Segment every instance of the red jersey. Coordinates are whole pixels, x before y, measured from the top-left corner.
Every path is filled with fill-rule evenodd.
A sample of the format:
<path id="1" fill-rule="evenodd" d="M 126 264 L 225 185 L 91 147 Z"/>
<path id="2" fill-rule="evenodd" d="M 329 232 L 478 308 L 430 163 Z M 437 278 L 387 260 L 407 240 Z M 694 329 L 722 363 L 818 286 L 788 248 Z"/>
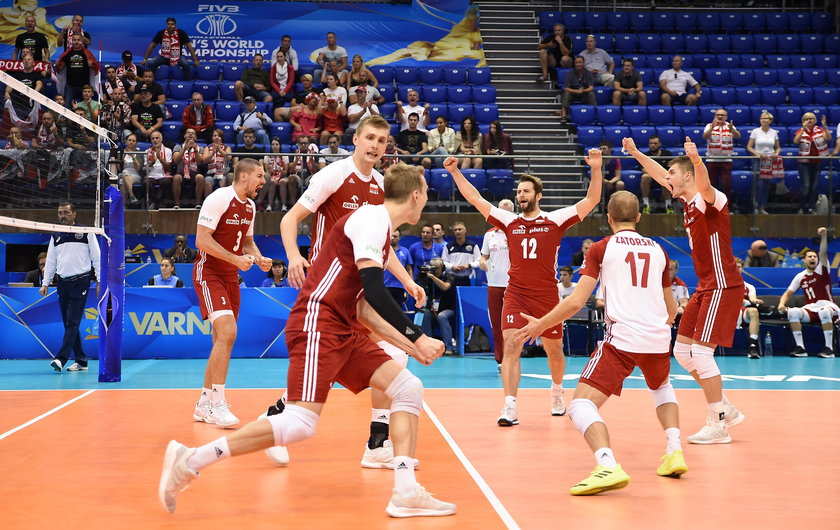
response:
<path id="1" fill-rule="evenodd" d="M 244 236 L 253 237 L 253 225 L 255 209 L 254 203 L 250 198 L 243 201 L 239 199 L 232 186 L 226 186 L 211 193 L 205 200 L 200 211 L 197 224 L 213 230 L 212 236 L 215 241 L 226 250 L 237 255 L 242 255 L 242 240 Z M 237 281 L 239 272 L 236 265 L 212 256 L 199 249 L 193 272 L 193 279 L 197 282 L 211 278 L 220 279 L 224 281 Z"/>
<path id="2" fill-rule="evenodd" d="M 389 214 L 383 205 L 368 205 L 341 219 L 335 224 L 327 237 L 321 253 L 310 269 L 290 314 L 286 329 L 311 333 L 319 332 L 340 335 L 349 335 L 353 327 L 357 325 L 356 304 L 362 295 L 363 287 L 356 262 L 361 259 L 371 259 L 384 266 L 391 251 L 390 236 L 392 231 Z"/>
<path id="3" fill-rule="evenodd" d="M 726 195 L 715 189 L 715 203 L 706 203 L 699 191 L 690 201 L 684 201 L 684 227 L 688 236 L 694 265 L 698 280 L 696 291 L 742 287 L 743 280 L 737 267 L 731 247 L 731 234 L 730 217 Z"/>
<path id="4" fill-rule="evenodd" d="M 830 269 L 828 265 L 820 262 L 813 272 L 807 270 L 803 270 L 794 277 L 788 288 L 793 294 L 801 287 L 804 293 L 806 305 L 814 303 L 824 300 L 832 303 Z"/>
<path id="5" fill-rule="evenodd" d="M 524 292 L 557 292 L 557 253 L 564 234 L 567 229 L 580 221 L 575 205 L 550 212 L 541 211 L 534 217 L 529 219 L 505 210 L 493 207 L 487 219 L 494 226 L 504 232 L 508 242 L 510 264 L 508 289 Z"/>
<path id="6" fill-rule="evenodd" d="M 328 165 L 313 176 L 308 187 L 297 202 L 315 214 L 312 231 L 309 260 L 312 264 L 321 250 L 325 239 L 338 220 L 344 216 L 355 211 L 362 205 L 380 205 L 384 203 L 384 177 L 374 169 L 370 175 L 365 176 L 356 167 L 351 156 Z"/>

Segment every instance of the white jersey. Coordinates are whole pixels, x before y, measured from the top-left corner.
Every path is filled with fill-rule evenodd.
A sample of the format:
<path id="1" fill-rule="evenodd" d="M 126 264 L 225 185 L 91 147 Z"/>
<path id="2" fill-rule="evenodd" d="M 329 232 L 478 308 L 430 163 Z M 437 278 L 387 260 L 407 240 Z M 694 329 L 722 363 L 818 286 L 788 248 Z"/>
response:
<path id="1" fill-rule="evenodd" d="M 579 274 L 601 280 L 602 296 L 605 303 L 604 318 L 606 325 L 605 340 L 620 350 L 633 353 L 664 353 L 670 350 L 671 331 L 668 322 L 668 313 L 662 290 L 671 286 L 667 254 L 656 242 L 631 230 L 624 230 L 592 244 L 586 256 Z"/>
<path id="2" fill-rule="evenodd" d="M 406 104 L 402 106 L 401 125 L 400 131 L 408 129 L 408 116 L 412 113 L 417 113 L 419 117 L 419 122 L 417 126 L 417 129 L 427 133 L 428 131 L 424 123 L 425 115 L 427 111 L 423 105 L 414 105 L 414 106 Z"/>
<path id="3" fill-rule="evenodd" d="M 577 282 L 571 282 L 568 288 L 563 286 L 562 283 L 558 283 L 558 289 L 559 295 L 561 300 L 571 295 L 577 285 Z"/>
<path id="4" fill-rule="evenodd" d="M 503 231 L 497 229 L 493 229 L 486 232 L 484 236 L 481 248 L 481 254 L 489 256 L 487 273 L 487 284 L 491 287 L 507 287 L 509 280 L 510 259 L 507 239 Z"/>

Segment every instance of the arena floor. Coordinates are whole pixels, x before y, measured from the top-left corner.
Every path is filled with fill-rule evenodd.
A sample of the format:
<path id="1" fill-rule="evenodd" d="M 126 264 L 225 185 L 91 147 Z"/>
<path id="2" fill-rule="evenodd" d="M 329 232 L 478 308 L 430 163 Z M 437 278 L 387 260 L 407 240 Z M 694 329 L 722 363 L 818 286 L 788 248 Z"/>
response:
<path id="1" fill-rule="evenodd" d="M 733 444 L 713 446 L 684 445 L 689 471 L 681 480 L 658 477 L 655 471 L 665 443 L 641 377 L 629 379 L 623 396 L 607 403 L 602 412 L 609 427 L 615 454 L 633 480 L 627 488 L 593 497 L 570 497 L 567 489 L 589 474 L 595 463 L 582 438 L 566 418 L 550 417 L 546 359 L 524 359 L 519 426 L 502 429 L 494 424 L 503 400 L 495 364 L 490 358 L 443 358 L 430 367 L 410 365 L 426 384 L 426 412 L 420 420 L 418 481 L 440 498 L 459 505 L 455 517 L 393 520 L 384 513 L 393 479 L 390 471 L 361 469 L 359 463 L 370 417 L 368 394 L 356 397 L 342 388 L 332 392 L 316 437 L 292 447 L 290 467 L 276 468 L 259 452 L 209 467 L 179 498 L 177 513 L 169 516 L 157 502 L 156 491 L 165 444 L 172 438 L 193 446 L 220 436 L 218 427 L 192 422 L 191 414 L 204 363 L 196 360 L 125 361 L 122 383 L 98 384 L 95 361 L 87 373 L 54 373 L 46 361 L 3 361 L 0 376 L 0 444 L 5 478 L 0 485 L 3 528 L 227 528 L 483 528 L 650 528 L 834 528 L 840 515 L 840 464 L 835 448 L 840 426 L 840 367 L 834 359 L 772 357 L 754 361 L 733 357 L 720 359 L 728 396 L 746 415 L 746 421 L 732 430 Z M 247 422 L 279 396 L 288 361 L 237 359 L 231 364 L 228 397 L 236 414 Z M 683 439 L 701 426 L 706 412 L 701 393 L 676 364 L 673 379 L 680 400 Z M 576 357 L 567 360 L 567 401 L 586 358 Z"/>

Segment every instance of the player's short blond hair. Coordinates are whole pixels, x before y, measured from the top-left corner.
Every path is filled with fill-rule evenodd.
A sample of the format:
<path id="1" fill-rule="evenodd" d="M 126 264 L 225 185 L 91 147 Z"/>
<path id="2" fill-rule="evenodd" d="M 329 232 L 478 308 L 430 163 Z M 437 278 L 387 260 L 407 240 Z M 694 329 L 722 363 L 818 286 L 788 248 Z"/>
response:
<path id="1" fill-rule="evenodd" d="M 669 160 L 668 166 L 669 168 L 676 165 L 680 167 L 684 172 L 693 172 L 693 164 L 688 156 L 683 155 L 676 157 L 670 161 Z"/>
<path id="2" fill-rule="evenodd" d="M 525 182 L 529 182 L 533 184 L 535 193 L 541 194 L 543 189 L 542 182 L 540 178 L 533 175 L 527 174 L 522 174 L 519 179 L 519 183 Z"/>
<path id="3" fill-rule="evenodd" d="M 356 135 L 361 136 L 363 130 L 367 127 L 371 127 L 379 129 L 390 129 L 390 124 L 382 117 L 378 115 L 372 115 L 361 120 L 356 130 Z"/>
<path id="4" fill-rule="evenodd" d="M 399 162 L 390 166 L 385 172 L 384 185 L 385 198 L 400 203 L 406 201 L 415 190 L 422 192 L 425 181 L 424 176 L 418 171 L 416 166 L 411 166 L 403 162 Z"/>
<path id="5" fill-rule="evenodd" d="M 637 197 L 629 191 L 622 190 L 614 192 L 610 198 L 607 208 L 608 213 L 614 222 L 619 223 L 636 222 L 639 212 L 639 202 Z"/>
<path id="6" fill-rule="evenodd" d="M 234 167 L 234 181 L 238 178 L 241 173 L 246 173 L 250 174 L 260 167 L 260 161 L 254 159 L 248 158 L 243 158 L 236 163 Z"/>

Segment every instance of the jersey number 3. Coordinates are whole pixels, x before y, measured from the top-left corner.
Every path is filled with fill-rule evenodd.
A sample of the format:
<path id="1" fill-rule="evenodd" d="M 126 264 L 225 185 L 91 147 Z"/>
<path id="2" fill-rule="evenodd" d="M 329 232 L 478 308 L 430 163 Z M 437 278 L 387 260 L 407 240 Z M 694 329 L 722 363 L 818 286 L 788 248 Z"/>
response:
<path id="1" fill-rule="evenodd" d="M 537 242 L 536 238 L 525 238 L 521 241 L 521 245 L 523 250 L 523 259 L 537 259 L 536 251 L 537 249 Z"/>
<path id="2" fill-rule="evenodd" d="M 640 283 L 642 288 L 647 288 L 648 284 L 648 275 L 650 267 L 650 253 L 641 253 L 635 254 L 629 251 L 624 261 L 630 265 L 631 284 L 635 287 Z M 636 262 L 637 256 L 639 260 L 644 261 L 642 269 L 641 278 L 637 280 L 637 269 Z"/>
<path id="3" fill-rule="evenodd" d="M 235 244 L 232 250 L 233 252 L 237 252 L 239 250 L 243 233 L 242 232 L 241 230 L 237 232 L 237 236 Z"/>

